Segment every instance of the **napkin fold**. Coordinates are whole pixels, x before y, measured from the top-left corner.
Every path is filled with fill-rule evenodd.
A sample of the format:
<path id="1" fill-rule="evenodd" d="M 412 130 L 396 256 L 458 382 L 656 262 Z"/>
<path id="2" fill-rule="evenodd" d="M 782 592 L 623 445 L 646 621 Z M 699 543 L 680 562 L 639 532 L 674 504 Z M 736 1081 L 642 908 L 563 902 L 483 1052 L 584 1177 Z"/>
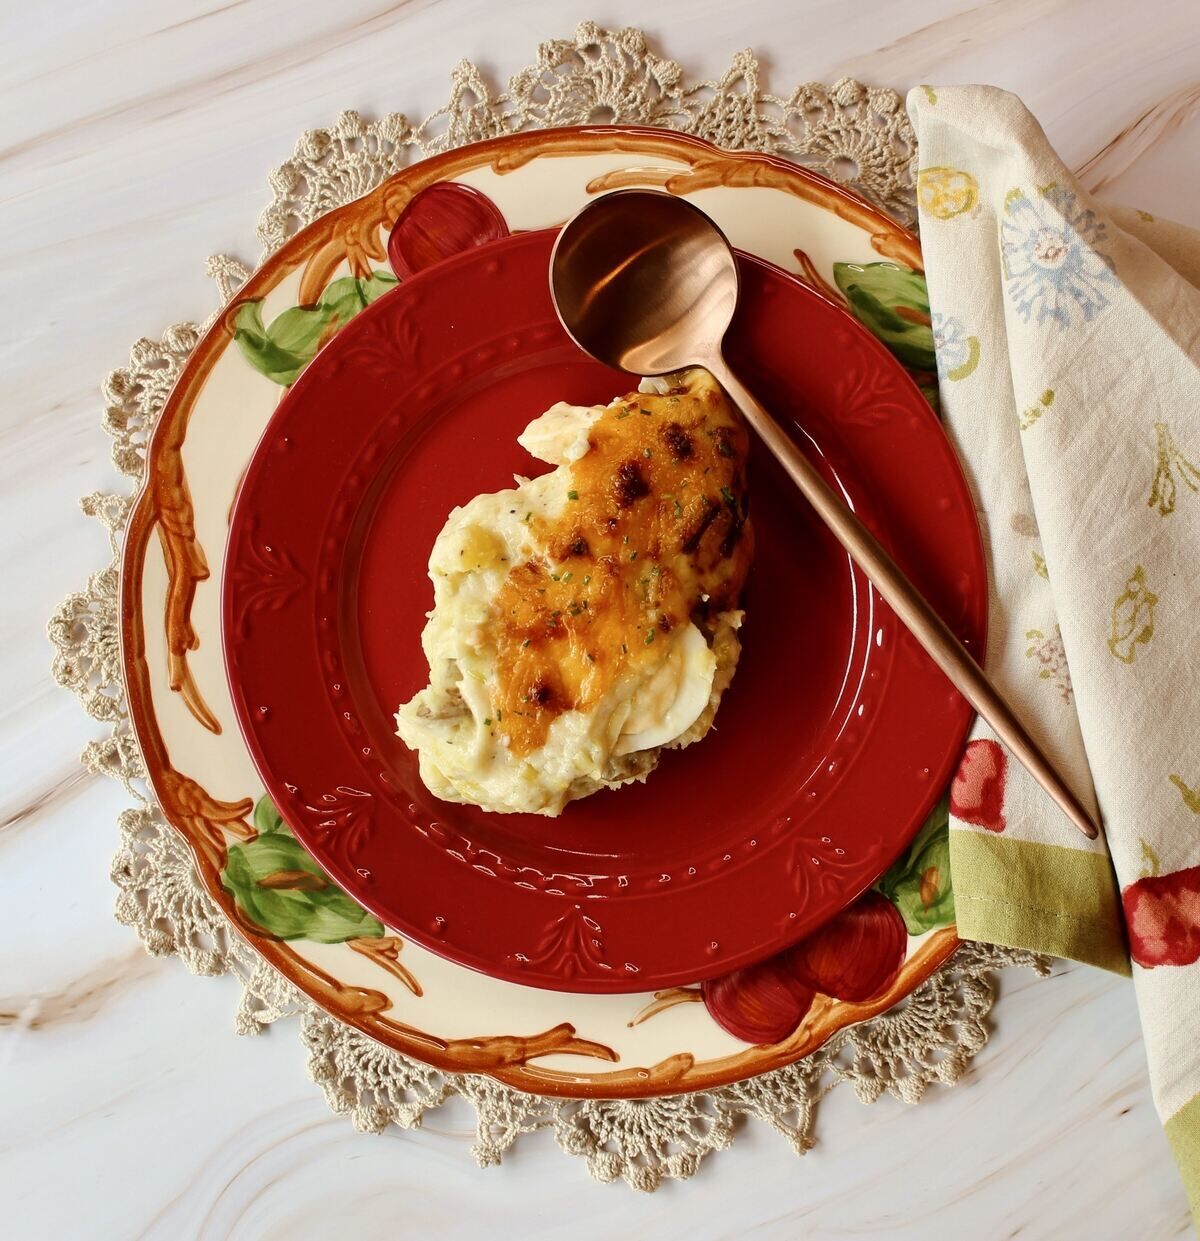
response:
<path id="1" fill-rule="evenodd" d="M 991 607 L 986 666 L 1086 803 L 1099 804 L 1105 839 L 1092 843 L 1079 834 L 981 722 L 976 725 L 951 791 L 951 860 L 959 931 L 967 937 L 1064 956 L 1134 975 L 1155 1102 L 1200 1224 L 1200 657 L 1200 289 L 1200 233 L 1093 201 L 1058 158 L 1035 120 L 1015 96 L 985 87 L 919 87 L 907 99 L 919 142 L 918 200 L 943 417 L 968 473 L 989 555 Z"/>

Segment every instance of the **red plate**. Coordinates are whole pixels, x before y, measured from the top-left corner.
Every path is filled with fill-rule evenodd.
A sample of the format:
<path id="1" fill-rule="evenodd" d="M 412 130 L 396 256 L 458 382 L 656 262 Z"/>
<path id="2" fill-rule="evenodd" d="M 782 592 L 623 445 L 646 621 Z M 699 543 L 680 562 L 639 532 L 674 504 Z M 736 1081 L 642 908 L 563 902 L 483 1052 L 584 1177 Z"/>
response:
<path id="1" fill-rule="evenodd" d="M 223 593 L 224 646 L 231 691 L 248 746 L 267 788 L 298 837 L 339 884 L 390 926 L 454 960 L 499 977 L 535 986 L 583 992 L 645 991 L 697 981 L 769 955 L 813 929 L 865 889 L 905 847 L 949 780 L 971 712 L 832 540 L 765 452 L 752 456 L 750 481 L 757 550 L 746 594 L 743 660 L 709 738 L 664 759 L 647 783 L 573 802 L 560 818 L 492 814 L 435 800 L 420 783 L 415 758 L 394 735 L 393 712 L 428 681 L 419 639 L 432 598 L 426 559 L 451 508 L 535 468 L 514 437 L 554 401 L 600 403 L 630 389 L 630 379 L 593 363 L 571 345 L 554 318 L 546 280 L 552 233 L 511 237 L 459 255 L 415 276 L 362 312 L 312 362 L 271 419 L 245 477 L 233 516 Z M 885 349 L 840 308 L 768 264 L 742 256 L 742 304 L 729 344 L 743 379 L 797 436 L 973 650 L 983 650 L 987 582 L 972 502 L 954 454 L 922 395 Z"/>

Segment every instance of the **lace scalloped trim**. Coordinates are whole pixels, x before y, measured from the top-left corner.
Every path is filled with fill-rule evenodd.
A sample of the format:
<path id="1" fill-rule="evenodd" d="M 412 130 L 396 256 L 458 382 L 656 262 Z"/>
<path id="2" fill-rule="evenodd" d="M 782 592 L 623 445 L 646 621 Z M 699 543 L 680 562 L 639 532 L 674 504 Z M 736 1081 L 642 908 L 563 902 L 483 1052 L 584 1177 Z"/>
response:
<path id="1" fill-rule="evenodd" d="M 442 1073 L 378 1044 L 316 1007 L 237 935 L 197 879 L 189 850 L 146 791 L 144 766 L 128 724 L 119 653 L 118 564 L 132 494 L 92 494 L 81 501 L 84 513 L 101 521 L 110 536 L 112 561 L 62 604 L 49 623 L 54 675 L 109 732 L 84 750 L 84 765 L 118 779 L 136 803 L 120 817 L 121 846 L 112 866 L 118 920 L 136 930 L 150 953 L 175 953 L 198 975 L 236 974 L 244 987 L 235 1027 L 248 1035 L 294 1015 L 309 1055 L 309 1071 L 335 1112 L 348 1114 L 359 1131 L 380 1132 L 390 1124 L 411 1128 L 453 1094 L 469 1100 L 477 1114 L 475 1157 L 482 1166 L 496 1164 L 522 1134 L 545 1128 L 601 1182 L 620 1178 L 641 1191 L 694 1174 L 705 1156 L 731 1145 L 739 1118 L 756 1117 L 780 1134 L 798 1155 L 812 1147 L 816 1105 L 829 1090 L 846 1081 L 865 1103 L 888 1094 L 915 1104 L 933 1081 L 952 1085 L 986 1041 L 995 969 L 1017 963 L 1045 972 L 1045 962 L 1031 954 L 969 944 L 900 1006 L 866 1023 L 840 1032 L 815 1054 L 791 1066 L 717 1090 L 662 1099 L 565 1101 L 524 1094 L 484 1077 Z M 760 91 L 759 65 L 749 52 L 740 52 L 719 81 L 689 83 L 678 64 L 654 53 L 638 30 L 607 32 L 585 22 L 572 39 L 541 44 L 536 62 L 513 76 L 507 92 L 495 94 L 478 69 L 465 60 L 454 70 L 448 105 L 415 126 L 396 113 L 371 124 L 346 111 L 332 128 L 305 133 L 291 158 L 270 176 L 275 199 L 260 219 L 259 235 L 267 254 L 318 216 L 370 190 L 410 160 L 483 138 L 524 128 L 609 121 L 665 126 L 712 140 L 722 146 L 783 153 L 861 191 L 905 224 L 913 222 L 914 135 L 898 95 L 845 79 L 830 87 L 809 82 L 783 98 Z M 128 366 L 113 372 L 104 385 L 104 427 L 113 440 L 113 463 L 137 488 L 144 474 L 146 440 L 201 329 L 182 323 L 133 345 Z M 220 255 L 207 261 L 223 304 L 249 275 L 244 265 Z"/>

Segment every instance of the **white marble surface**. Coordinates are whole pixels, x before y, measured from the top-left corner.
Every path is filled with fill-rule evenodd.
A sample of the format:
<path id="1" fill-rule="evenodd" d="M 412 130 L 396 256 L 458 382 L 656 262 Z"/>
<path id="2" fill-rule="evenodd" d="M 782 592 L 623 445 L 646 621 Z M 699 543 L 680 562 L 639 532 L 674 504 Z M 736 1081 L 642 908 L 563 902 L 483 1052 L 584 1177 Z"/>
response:
<path id="1" fill-rule="evenodd" d="M 420 1131 L 365 1138 L 331 1115 L 307 1078 L 294 1025 L 250 1041 L 232 1034 L 233 982 L 193 979 L 173 960 L 151 960 L 110 916 L 114 893 L 107 876 L 121 791 L 80 773 L 75 757 L 95 731 L 49 677 L 43 622 L 55 604 L 102 562 L 103 537 L 77 514 L 76 496 L 112 484 L 97 384 L 137 336 L 213 308 L 202 257 L 217 249 L 255 258 L 254 221 L 267 196 L 265 174 L 301 132 L 347 107 L 422 115 L 445 101 L 451 65 L 469 55 L 500 81 L 533 58 L 537 38 L 569 36 L 579 18 L 642 26 L 692 73 L 719 74 L 736 48 L 755 46 L 776 89 L 847 74 L 903 89 L 914 82 L 991 81 L 1019 92 L 1034 109 L 1063 156 L 1108 196 L 1200 226 L 1200 13 L 1194 0 L 905 0 L 748 0 L 744 3 L 512 0 L 501 8 L 480 0 L 339 0 L 71 0 L 22 5 L 0 4 L 0 242 L 3 402 L 0 412 L 0 530 L 10 585 L 0 616 L 0 1173 L 2 1234 L 22 1238 L 476 1237 L 611 1237 L 1168 1238 L 1188 1235 L 1186 1203 L 1149 1099 L 1133 993 L 1126 984 L 1086 969 L 1062 968 L 1050 982 L 1008 974 L 991 1041 L 965 1083 L 910 1110 L 886 1098 L 868 1110 L 840 1091 L 822 1108 L 818 1148 L 799 1161 L 775 1135 L 751 1127 L 693 1181 L 647 1197 L 595 1184 L 544 1135 L 523 1142 L 504 1168 L 479 1171 L 469 1158 L 469 1117 L 448 1108 Z"/>

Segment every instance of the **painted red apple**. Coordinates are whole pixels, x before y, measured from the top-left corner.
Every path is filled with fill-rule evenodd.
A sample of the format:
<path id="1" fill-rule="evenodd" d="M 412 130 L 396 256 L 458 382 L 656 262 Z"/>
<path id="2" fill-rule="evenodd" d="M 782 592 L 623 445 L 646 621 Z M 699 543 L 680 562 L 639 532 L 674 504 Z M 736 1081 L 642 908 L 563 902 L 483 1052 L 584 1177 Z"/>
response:
<path id="1" fill-rule="evenodd" d="M 814 990 L 844 1001 L 860 1003 L 876 997 L 894 982 L 905 959 L 907 948 L 907 931 L 902 916 L 891 902 L 878 892 L 868 891 L 852 905 L 784 954 L 792 974 Z"/>
<path id="2" fill-rule="evenodd" d="M 1200 961 L 1200 865 L 1167 874 L 1142 878 L 1125 888 L 1122 896 L 1132 959 L 1147 969 L 1167 965 L 1184 966 Z"/>
<path id="3" fill-rule="evenodd" d="M 1002 832 L 1007 825 L 1003 808 L 1007 762 L 1006 754 L 998 743 L 989 739 L 977 739 L 968 744 L 951 787 L 950 809 L 953 816 L 963 821 L 996 832 Z"/>
<path id="4" fill-rule="evenodd" d="M 735 1037 L 749 1043 L 766 1044 L 782 1041 L 795 1031 L 809 1009 L 814 998 L 813 990 L 796 978 L 786 964 L 782 954 L 704 982 L 701 987 L 703 1001 L 709 1013 L 722 1028 Z"/>
<path id="5" fill-rule="evenodd" d="M 391 266 L 400 279 L 405 279 L 462 251 L 508 236 L 509 230 L 502 214 L 489 197 L 473 187 L 453 182 L 438 182 L 415 194 L 397 219 L 388 238 L 388 255 Z"/>

